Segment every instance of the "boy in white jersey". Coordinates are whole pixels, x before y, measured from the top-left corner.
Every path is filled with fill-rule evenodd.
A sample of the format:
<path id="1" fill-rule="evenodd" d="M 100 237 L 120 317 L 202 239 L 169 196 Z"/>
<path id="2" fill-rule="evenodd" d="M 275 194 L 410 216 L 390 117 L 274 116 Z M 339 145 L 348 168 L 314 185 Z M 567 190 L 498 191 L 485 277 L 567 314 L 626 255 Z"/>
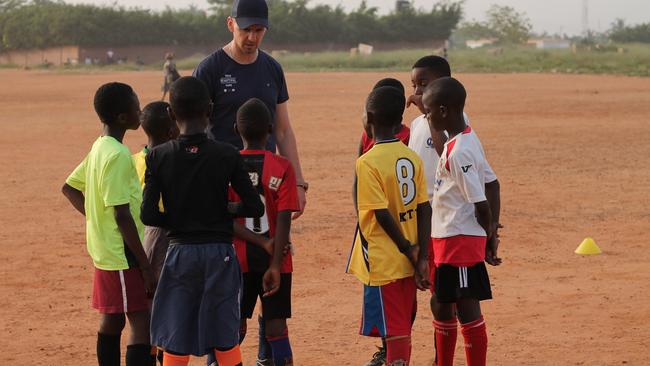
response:
<path id="1" fill-rule="evenodd" d="M 449 76 L 430 82 L 423 95 L 423 104 L 430 127 L 436 131 L 446 131 L 449 136 L 437 165 L 434 187 L 432 229 L 434 261 L 436 266 L 435 291 L 439 305 L 438 311 L 434 313 L 436 333 L 436 346 L 439 366 L 452 366 L 457 333 L 457 315 L 461 324 L 468 366 L 484 366 L 486 361 L 487 333 L 479 302 L 492 298 L 488 274 L 484 262 L 498 266 L 502 261 L 497 256 L 498 239 L 496 235 L 499 207 L 491 207 L 486 195 L 486 171 L 490 170 L 478 137 L 466 123 L 463 113 L 466 96 L 466 92 L 461 83 Z"/>

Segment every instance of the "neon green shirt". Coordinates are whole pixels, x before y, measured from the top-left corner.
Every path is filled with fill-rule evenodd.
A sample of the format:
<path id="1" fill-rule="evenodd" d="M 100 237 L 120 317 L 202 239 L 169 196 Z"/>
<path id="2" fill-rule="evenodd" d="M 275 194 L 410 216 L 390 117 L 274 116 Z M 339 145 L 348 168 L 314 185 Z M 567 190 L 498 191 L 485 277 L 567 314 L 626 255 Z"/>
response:
<path id="1" fill-rule="evenodd" d="M 129 268 L 129 264 L 135 265 L 132 259 L 130 264 L 127 255 L 128 249 L 125 244 L 114 217 L 114 206 L 128 204 L 142 241 L 143 235 L 143 225 L 140 220 L 140 209 L 142 197 L 142 191 L 131 155 L 127 147 L 112 137 L 108 136 L 102 136 L 95 141 L 91 150 L 82 162 L 67 178 L 66 183 L 84 194 L 85 200 L 87 249 L 93 261 L 96 268 L 104 270 L 121 270 Z"/>

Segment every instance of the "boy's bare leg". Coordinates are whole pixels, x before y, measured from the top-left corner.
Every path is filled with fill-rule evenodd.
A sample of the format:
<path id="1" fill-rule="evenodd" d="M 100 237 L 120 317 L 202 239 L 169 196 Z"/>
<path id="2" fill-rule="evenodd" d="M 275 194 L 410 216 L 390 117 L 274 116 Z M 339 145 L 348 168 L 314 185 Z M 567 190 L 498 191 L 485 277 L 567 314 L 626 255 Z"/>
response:
<path id="1" fill-rule="evenodd" d="M 131 331 L 128 343 L 126 357 L 126 366 L 155 365 L 155 353 L 152 352 L 152 348 L 150 342 L 149 330 L 150 322 L 150 315 L 149 311 L 140 311 L 127 313 L 127 318 L 129 321 Z"/>
<path id="2" fill-rule="evenodd" d="M 121 313 L 119 314 L 101 314 L 97 343 L 97 357 L 99 366 L 120 366 L 121 355 L 120 346 L 121 333 L 125 325 L 125 315 Z"/>
<path id="3" fill-rule="evenodd" d="M 293 365 L 293 356 L 291 346 L 289 340 L 289 336 L 287 326 L 286 319 L 274 319 L 265 321 L 267 339 L 271 346 L 272 354 L 275 366 Z"/>

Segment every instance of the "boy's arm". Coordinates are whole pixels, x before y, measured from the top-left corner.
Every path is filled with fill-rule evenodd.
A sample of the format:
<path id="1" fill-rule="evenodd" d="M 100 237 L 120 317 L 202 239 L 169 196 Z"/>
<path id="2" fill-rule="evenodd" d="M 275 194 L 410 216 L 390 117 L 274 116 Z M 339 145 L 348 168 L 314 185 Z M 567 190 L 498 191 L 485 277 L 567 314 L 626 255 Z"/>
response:
<path id="1" fill-rule="evenodd" d="M 431 255 L 429 252 L 429 243 L 431 239 L 431 222 L 432 210 L 429 200 L 426 201 L 417 205 L 418 235 L 418 240 L 419 252 L 417 260 L 417 268 L 416 277 L 418 288 L 422 290 L 430 289 L 431 285 L 429 281 L 429 256 Z"/>
<path id="2" fill-rule="evenodd" d="M 265 250 L 269 255 L 273 255 L 273 238 L 270 239 L 264 236 L 257 234 L 253 232 L 237 221 L 233 221 L 233 232 L 236 237 L 255 245 Z"/>
<path id="3" fill-rule="evenodd" d="M 120 232 L 127 246 L 134 255 L 136 259 L 143 276 L 145 288 L 149 295 L 153 294 L 156 286 L 155 279 L 151 266 L 145 253 L 142 245 L 136 225 L 129 208 L 129 204 L 120 205 L 114 206 L 114 216 Z"/>
<path id="4" fill-rule="evenodd" d="M 240 198 L 241 202 L 230 202 L 228 205 L 229 212 L 235 217 L 250 217 L 257 218 L 264 215 L 264 206 L 260 198 L 259 194 L 253 186 L 248 172 L 245 168 L 243 160 L 238 153 L 235 157 L 236 161 L 233 173 L 231 179 L 231 185 Z"/>
<path id="5" fill-rule="evenodd" d="M 270 296 L 276 293 L 279 289 L 281 281 L 281 277 L 280 275 L 282 260 L 284 256 L 284 248 L 288 245 L 292 211 L 288 210 L 283 210 L 278 213 L 274 238 L 274 248 L 270 267 L 264 275 L 263 281 L 264 297 Z"/>
<path id="6" fill-rule="evenodd" d="M 485 184 L 486 197 L 490 207 L 492 219 L 491 231 L 492 235 L 488 237 L 486 248 L 486 263 L 493 265 L 499 265 L 503 261 L 497 255 L 499 240 L 498 229 L 502 227 L 499 222 L 500 218 L 500 185 L 497 179 L 493 181 Z"/>
<path id="7" fill-rule="evenodd" d="M 145 159 L 146 164 L 145 177 L 145 183 L 143 191 L 143 198 L 141 208 L 140 218 L 145 225 L 159 227 L 166 227 L 166 215 L 160 211 L 160 205 L 159 205 L 161 194 L 160 184 L 157 177 L 152 169 L 154 166 L 153 161 L 154 152 L 150 152 Z"/>
<path id="8" fill-rule="evenodd" d="M 74 188 L 68 184 L 64 183 L 62 190 L 63 195 L 67 198 L 74 208 L 83 215 L 85 216 L 85 198 L 82 192 Z"/>
<path id="9" fill-rule="evenodd" d="M 397 247 L 400 252 L 407 256 L 413 265 L 416 266 L 417 262 L 418 250 L 417 252 L 418 247 L 411 244 L 404 236 L 396 222 L 388 210 L 389 209 L 376 209 L 374 212 L 376 220 Z"/>

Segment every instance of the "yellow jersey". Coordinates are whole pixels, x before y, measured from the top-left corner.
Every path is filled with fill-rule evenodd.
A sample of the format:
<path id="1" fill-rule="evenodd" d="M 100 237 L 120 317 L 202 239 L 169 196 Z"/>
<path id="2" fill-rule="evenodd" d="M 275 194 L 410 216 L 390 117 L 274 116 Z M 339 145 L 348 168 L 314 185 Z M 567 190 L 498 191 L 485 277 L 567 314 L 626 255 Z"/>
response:
<path id="1" fill-rule="evenodd" d="M 353 274 L 366 285 L 379 286 L 414 275 L 414 269 L 406 256 L 399 251 L 396 245 L 376 220 L 374 211 L 380 209 L 388 209 L 408 241 L 415 245 L 418 239 L 417 226 L 417 204 L 428 202 L 428 197 L 422 162 L 415 152 L 410 149 L 397 139 L 387 141 L 377 142 L 373 148 L 356 160 L 357 190 L 357 205 L 359 224 L 346 272 Z"/>
<path id="2" fill-rule="evenodd" d="M 141 187 L 144 188 L 144 183 L 146 168 L 146 155 L 149 150 L 146 145 L 141 151 L 137 153 L 132 155 L 132 157 L 136 170 Z M 162 197 L 160 198 L 159 206 L 160 212 L 164 212 L 164 209 L 162 201 Z"/>

